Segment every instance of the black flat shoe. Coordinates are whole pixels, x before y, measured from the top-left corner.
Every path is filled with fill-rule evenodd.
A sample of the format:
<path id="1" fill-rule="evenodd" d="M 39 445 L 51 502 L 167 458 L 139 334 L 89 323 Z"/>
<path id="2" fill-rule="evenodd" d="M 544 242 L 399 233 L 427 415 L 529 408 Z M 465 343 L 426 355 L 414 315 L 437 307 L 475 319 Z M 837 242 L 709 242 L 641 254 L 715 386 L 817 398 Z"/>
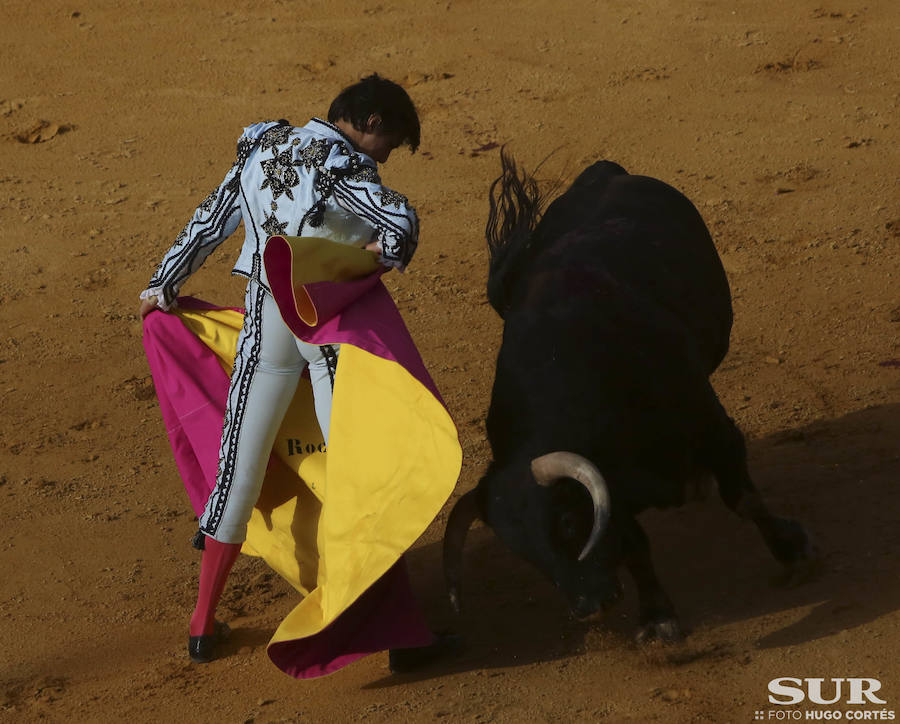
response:
<path id="1" fill-rule="evenodd" d="M 216 621 L 213 634 L 194 636 L 189 636 L 188 652 L 191 660 L 197 663 L 207 663 L 215 659 L 215 650 L 218 644 L 224 640 L 228 635 L 230 631 L 229 627 L 223 622 Z"/>
<path id="2" fill-rule="evenodd" d="M 389 650 L 389 668 L 392 674 L 400 674 L 409 673 L 427 667 L 439 659 L 458 651 L 462 644 L 462 638 L 459 634 L 447 633 L 436 634 L 436 641 L 430 645 L 412 648 L 393 649 Z"/>

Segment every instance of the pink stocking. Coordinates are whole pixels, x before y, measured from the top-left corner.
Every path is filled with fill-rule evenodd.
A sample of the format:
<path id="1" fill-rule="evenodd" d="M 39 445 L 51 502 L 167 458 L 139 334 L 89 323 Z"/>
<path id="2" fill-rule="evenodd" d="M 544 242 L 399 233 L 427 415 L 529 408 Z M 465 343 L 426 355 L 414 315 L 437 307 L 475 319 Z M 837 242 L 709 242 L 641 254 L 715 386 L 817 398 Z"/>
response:
<path id="1" fill-rule="evenodd" d="M 213 633 L 215 611 L 231 569 L 240 552 L 242 543 L 222 543 L 207 536 L 205 540 L 205 548 L 202 554 L 198 596 L 197 604 L 190 621 L 189 632 L 191 636 L 208 635 Z"/>

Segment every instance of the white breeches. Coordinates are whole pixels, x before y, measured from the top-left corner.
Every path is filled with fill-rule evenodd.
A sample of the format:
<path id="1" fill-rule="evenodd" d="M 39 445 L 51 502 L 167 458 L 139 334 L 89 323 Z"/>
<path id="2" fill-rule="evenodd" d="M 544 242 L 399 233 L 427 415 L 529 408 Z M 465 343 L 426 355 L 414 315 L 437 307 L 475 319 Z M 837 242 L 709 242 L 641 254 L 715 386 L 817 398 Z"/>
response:
<path id="1" fill-rule="evenodd" d="M 244 541 L 253 507 L 258 498 L 275 437 L 291 401 L 304 368 L 309 367 L 317 419 L 327 445 L 335 374 L 339 345 L 320 346 L 308 344 L 297 339 L 283 322 L 273 297 L 252 279 L 247 286 L 244 324 L 238 340 L 235 363 L 231 378 L 225 414 L 216 483 L 200 519 L 200 531 L 222 543 L 238 543 Z"/>

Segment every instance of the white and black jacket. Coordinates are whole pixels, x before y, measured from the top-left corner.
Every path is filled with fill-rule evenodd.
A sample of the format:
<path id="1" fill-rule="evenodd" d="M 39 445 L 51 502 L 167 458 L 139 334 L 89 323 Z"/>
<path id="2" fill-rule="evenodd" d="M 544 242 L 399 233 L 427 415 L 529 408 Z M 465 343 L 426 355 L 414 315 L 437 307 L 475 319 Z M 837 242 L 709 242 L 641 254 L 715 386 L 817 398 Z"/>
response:
<path id="1" fill-rule="evenodd" d="M 242 219 L 245 226 L 245 240 L 233 273 L 256 279 L 269 288 L 260 260 L 266 239 L 271 235 L 316 236 L 359 246 L 378 241 L 382 264 L 404 270 L 414 253 L 418 238 L 418 218 L 406 197 L 381 185 L 376 163 L 368 156 L 355 150 L 347 137 L 333 124 L 315 118 L 300 129 L 284 121 L 258 123 L 245 129 L 237 144 L 237 159 L 219 186 L 202 202 L 160 263 L 141 299 L 156 296 L 160 307 L 169 309 L 184 281 L 199 268 L 214 249 L 236 230 Z"/>

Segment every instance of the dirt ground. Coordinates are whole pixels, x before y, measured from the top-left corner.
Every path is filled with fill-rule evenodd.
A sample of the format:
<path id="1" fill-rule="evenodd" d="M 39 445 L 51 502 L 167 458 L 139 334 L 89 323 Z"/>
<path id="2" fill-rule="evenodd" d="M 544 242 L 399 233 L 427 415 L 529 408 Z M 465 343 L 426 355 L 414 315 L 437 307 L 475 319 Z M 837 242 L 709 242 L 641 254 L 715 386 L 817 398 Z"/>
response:
<path id="1" fill-rule="evenodd" d="M 241 0 L 231 2 L 4 0 L 0 36 L 0 256 L 0 512 L 0 720 L 14 722 L 564 721 L 750 722 L 818 707 L 770 705 L 766 687 L 773 677 L 868 677 L 880 680 L 882 704 L 825 706 L 824 712 L 876 717 L 900 710 L 900 363 L 899 4 L 894 0 L 629 0 L 493 3 L 482 0 Z M 415 677 L 391 677 L 382 653 L 324 679 L 299 683 L 270 664 L 264 645 L 297 596 L 258 560 L 240 559 L 220 610 L 235 631 L 222 659 L 205 666 L 190 665 L 184 647 L 199 558 L 187 543 L 196 526 L 169 450 L 140 341 L 137 295 L 193 209 L 224 176 L 243 126 L 281 116 L 299 124 L 324 113 L 339 89 L 372 70 L 403 82 L 420 109 L 424 138 L 419 154 L 398 151 L 382 172 L 386 183 L 411 197 L 423 220 L 420 250 L 408 273 L 387 282 L 458 424 L 465 458 L 457 493 L 408 556 L 416 585 L 435 627 L 451 627 L 466 636 L 460 656 Z M 589 162 L 603 157 L 673 184 L 694 200 L 710 227 L 732 284 L 735 312 L 731 352 L 713 379 L 721 398 L 748 436 L 752 473 L 774 508 L 804 520 L 818 538 L 824 566 L 817 580 L 794 588 L 771 585 L 778 570 L 752 526 L 738 522 L 717 500 L 644 516 L 661 576 L 691 634 L 682 646 L 639 648 L 630 641 L 636 622 L 634 592 L 606 619 L 573 621 L 553 587 L 506 551 L 485 528 L 473 528 L 467 548 L 465 611 L 455 619 L 443 595 L 439 542 L 452 500 L 473 486 L 488 462 L 484 423 L 501 325 L 485 299 L 487 188 L 498 172 L 499 143 L 532 169 L 553 150 L 539 178 L 570 180 Z M 221 247 L 183 291 L 219 303 L 241 303 L 242 283 L 228 276 L 243 237 L 240 232 Z"/>

